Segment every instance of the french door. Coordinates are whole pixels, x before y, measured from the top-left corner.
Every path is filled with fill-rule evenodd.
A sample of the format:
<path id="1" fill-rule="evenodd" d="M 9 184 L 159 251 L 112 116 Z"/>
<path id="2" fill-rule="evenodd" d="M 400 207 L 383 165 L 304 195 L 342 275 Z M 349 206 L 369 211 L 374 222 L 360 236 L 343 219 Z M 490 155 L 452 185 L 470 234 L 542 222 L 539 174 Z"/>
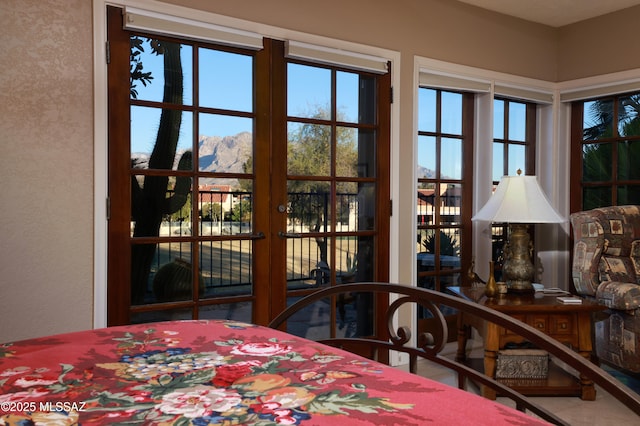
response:
<path id="1" fill-rule="evenodd" d="M 285 43 L 265 38 L 263 49 L 253 50 L 123 30 L 121 9 L 109 7 L 109 172 L 108 325 L 175 319 L 221 318 L 265 324 L 294 300 L 317 288 L 352 281 L 388 281 L 389 163 L 389 128 L 390 76 L 286 58 Z M 352 332 L 366 333 L 371 321 L 372 301 L 353 298 L 311 308 L 305 315 L 319 319 L 333 334 L 347 322 Z M 308 317 L 297 325 L 312 333 Z"/>

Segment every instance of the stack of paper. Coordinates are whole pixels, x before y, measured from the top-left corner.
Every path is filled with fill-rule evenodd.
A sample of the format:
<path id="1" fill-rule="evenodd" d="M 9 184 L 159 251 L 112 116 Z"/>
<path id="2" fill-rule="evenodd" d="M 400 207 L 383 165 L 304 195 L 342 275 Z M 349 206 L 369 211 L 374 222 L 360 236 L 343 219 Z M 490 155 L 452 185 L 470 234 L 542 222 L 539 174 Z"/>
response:
<path id="1" fill-rule="evenodd" d="M 574 296 L 560 296 L 556 298 L 562 303 L 569 304 L 580 304 L 582 303 L 582 299 L 580 297 Z"/>
<path id="2" fill-rule="evenodd" d="M 565 290 L 555 287 L 548 288 L 544 287 L 544 285 L 536 283 L 531 283 L 534 288 L 536 292 L 540 292 L 547 295 L 555 295 L 553 294 L 560 295 L 571 295 L 571 293 Z"/>

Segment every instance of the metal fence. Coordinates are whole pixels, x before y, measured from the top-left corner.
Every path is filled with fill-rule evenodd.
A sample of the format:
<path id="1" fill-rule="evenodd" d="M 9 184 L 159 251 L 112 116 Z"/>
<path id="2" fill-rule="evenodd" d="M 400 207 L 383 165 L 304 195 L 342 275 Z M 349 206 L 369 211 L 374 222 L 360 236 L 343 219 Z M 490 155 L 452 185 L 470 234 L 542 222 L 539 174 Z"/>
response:
<path id="1" fill-rule="evenodd" d="M 188 241 L 173 241 L 157 243 L 155 258 L 149 281 L 151 291 L 155 274 L 163 265 L 176 261 L 192 264 L 193 244 L 198 244 L 199 277 L 205 297 L 251 294 L 252 280 L 252 235 L 256 232 L 251 221 L 253 210 L 251 193 L 234 191 L 202 191 L 200 195 L 197 210 L 199 214 L 196 221 L 191 216 L 178 219 L 167 216 L 160 228 L 159 237 L 194 237 L 193 227 L 197 226 L 199 238 L 196 242 Z M 302 288 L 327 283 L 332 269 L 336 271 L 337 281 L 347 276 L 355 269 L 358 252 L 358 237 L 352 234 L 358 230 L 358 194 L 336 194 L 336 218 L 331 217 L 330 193 L 288 193 L 287 228 L 284 236 L 287 240 L 287 280 L 289 288 Z M 336 253 L 335 264 L 330 266 L 330 255 L 332 248 Z M 225 200 L 225 204 L 215 201 L 203 202 L 202 200 Z M 218 214 L 212 214 L 214 206 L 220 210 Z M 232 236 L 242 238 L 206 238 Z M 326 233 L 332 233 L 335 238 L 328 238 Z M 206 210 L 209 214 L 203 218 L 202 212 Z M 235 218 L 245 218 L 249 220 L 232 220 Z"/>

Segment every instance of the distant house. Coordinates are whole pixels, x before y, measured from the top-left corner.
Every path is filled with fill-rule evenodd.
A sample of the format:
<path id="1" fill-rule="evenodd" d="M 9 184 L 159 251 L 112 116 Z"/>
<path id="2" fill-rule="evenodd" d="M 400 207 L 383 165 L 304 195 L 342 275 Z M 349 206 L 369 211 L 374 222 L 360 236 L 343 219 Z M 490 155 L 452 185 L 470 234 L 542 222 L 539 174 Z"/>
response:
<path id="1" fill-rule="evenodd" d="M 206 205 L 208 210 L 210 208 L 215 204 L 220 204 L 222 208 L 222 214 L 231 211 L 233 204 L 233 197 L 231 193 L 231 185 L 221 185 L 209 184 L 207 185 L 198 185 L 198 208 L 201 213 Z"/>
<path id="2" fill-rule="evenodd" d="M 438 196 L 439 204 L 436 208 L 436 188 L 422 188 L 418 189 L 417 198 L 417 219 L 419 225 L 427 225 L 435 223 L 435 216 L 437 210 L 440 216 L 440 222 L 453 223 L 460 221 L 460 211 L 461 189 L 459 185 L 453 185 L 441 184 Z"/>

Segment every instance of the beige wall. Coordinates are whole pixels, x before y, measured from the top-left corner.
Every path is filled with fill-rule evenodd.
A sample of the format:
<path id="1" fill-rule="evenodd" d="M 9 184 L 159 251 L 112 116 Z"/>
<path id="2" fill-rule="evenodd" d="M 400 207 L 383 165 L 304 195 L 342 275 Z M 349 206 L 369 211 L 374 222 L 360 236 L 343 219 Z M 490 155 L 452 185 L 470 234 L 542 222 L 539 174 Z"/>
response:
<path id="1" fill-rule="evenodd" d="M 546 80 L 555 80 L 557 72 L 555 46 L 557 30 L 549 27 L 511 18 L 451 0 L 328 0 L 317 2 L 286 0 L 247 0 L 239 1 L 179 0 L 161 0 L 165 3 L 184 5 L 224 15 L 313 34 L 399 51 L 405 56 L 403 63 L 412 63 L 413 54 L 446 61 Z"/>
<path id="2" fill-rule="evenodd" d="M 2 149 L 0 163 L 0 342 L 88 328 L 93 326 L 94 226 L 104 227 L 103 223 L 94 224 L 94 142 L 93 137 L 92 2 L 88 0 L 1 0 L 0 5 L 0 43 L 3 47 L 0 81 L 0 142 Z M 326 0 L 322 2 L 306 2 L 298 0 L 248 0 L 226 1 L 194 0 L 164 0 L 168 3 L 180 4 L 263 24 L 389 49 L 402 53 L 398 99 L 400 103 L 400 160 L 409 164 L 413 138 L 413 77 L 414 55 L 550 81 L 555 81 L 639 68 L 640 57 L 630 54 L 627 46 L 618 40 L 633 40 L 633 24 L 640 19 L 640 7 L 584 24 L 576 24 L 559 30 L 506 17 L 449 0 Z M 411 244 L 399 247 L 397 259 L 409 259 L 409 263 L 400 267 L 400 282 L 411 282 Z M 400 232 L 411 240 L 412 209 L 401 209 Z M 411 169 L 400 167 L 398 179 L 403 187 L 411 188 Z M 397 205 L 411 205 L 414 194 L 407 190 L 400 194 Z M 592 51 L 607 53 L 593 61 Z M 593 23 L 600 24 L 600 32 L 593 31 Z"/>
<path id="3" fill-rule="evenodd" d="M 1 0 L 0 5 L 0 44 L 2 48 L 2 66 L 0 74 L 0 147 L 0 307 L 0 342 L 92 327 L 93 265 L 93 204 L 92 11 L 91 2 L 84 0 Z"/>
<path id="4" fill-rule="evenodd" d="M 561 28 L 558 37 L 558 81 L 564 81 L 621 71 L 640 68 L 640 57 L 634 49 L 637 45 L 638 35 L 638 24 L 640 20 L 640 5 L 597 18 L 581 22 Z"/>

